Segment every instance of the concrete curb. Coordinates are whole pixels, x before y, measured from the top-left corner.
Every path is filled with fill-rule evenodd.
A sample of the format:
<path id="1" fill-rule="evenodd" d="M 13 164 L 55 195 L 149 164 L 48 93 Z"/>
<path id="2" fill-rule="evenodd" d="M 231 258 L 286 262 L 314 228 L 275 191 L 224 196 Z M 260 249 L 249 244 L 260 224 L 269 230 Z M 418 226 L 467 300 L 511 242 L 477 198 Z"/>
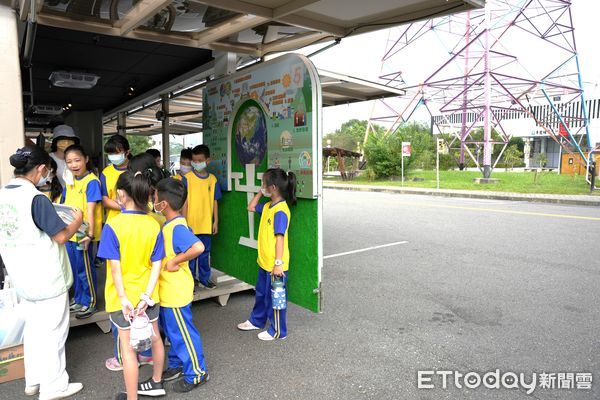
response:
<path id="1" fill-rule="evenodd" d="M 400 194 L 412 194 L 445 197 L 467 198 L 532 202 L 568 205 L 600 206 L 600 197 L 579 195 L 554 195 L 513 193 L 464 191 L 456 190 L 433 189 L 398 187 L 385 186 L 357 185 L 340 184 L 324 182 L 322 187 L 330 189 L 371 192 L 378 192 Z"/>

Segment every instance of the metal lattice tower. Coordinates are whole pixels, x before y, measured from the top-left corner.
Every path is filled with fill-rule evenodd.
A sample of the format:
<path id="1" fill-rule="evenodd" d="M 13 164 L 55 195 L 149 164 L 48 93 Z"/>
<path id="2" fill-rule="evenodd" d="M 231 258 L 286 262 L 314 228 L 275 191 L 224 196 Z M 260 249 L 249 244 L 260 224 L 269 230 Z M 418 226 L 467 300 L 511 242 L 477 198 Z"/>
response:
<path id="1" fill-rule="evenodd" d="M 380 78 L 384 84 L 407 90 L 406 97 L 393 101 L 381 99 L 374 103 L 365 141 L 374 123 L 383 124 L 387 129 L 387 134 L 393 134 L 400 124 L 410 119 L 417 108 L 424 106 L 432 117 L 434 128 L 438 133 L 453 133 L 448 146 L 458 154 L 456 161 L 462 168 L 468 155 L 487 178 L 500 159 L 509 142 L 512 133 L 504 127 L 507 120 L 520 118 L 530 119 L 533 125 L 559 144 L 564 152 L 571 153 L 578 152 L 585 161 L 584 151 L 589 148 L 589 120 L 584 95 L 576 46 L 570 0 L 488 0 L 484 9 L 411 24 L 391 30 L 385 54 L 381 61 L 382 71 Z M 444 52 L 432 53 L 418 70 L 423 76 L 401 72 L 403 68 L 417 61 L 406 54 L 417 46 L 430 50 L 433 36 Z M 495 145 L 502 147 L 495 160 L 491 159 Z M 483 139 L 473 137 L 473 132 L 483 130 Z M 483 148 L 483 161 L 474 155 Z"/>

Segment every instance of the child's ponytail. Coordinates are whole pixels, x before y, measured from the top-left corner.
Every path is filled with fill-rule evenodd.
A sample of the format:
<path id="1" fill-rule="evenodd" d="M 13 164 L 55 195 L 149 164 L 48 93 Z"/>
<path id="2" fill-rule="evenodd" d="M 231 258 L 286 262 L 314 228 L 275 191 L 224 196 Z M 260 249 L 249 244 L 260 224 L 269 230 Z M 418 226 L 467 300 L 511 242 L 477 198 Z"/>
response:
<path id="1" fill-rule="evenodd" d="M 287 176 L 287 186 L 286 201 L 291 205 L 296 205 L 297 201 L 296 194 L 296 184 L 297 180 L 295 175 L 292 171 L 288 171 Z"/>
<path id="2" fill-rule="evenodd" d="M 296 175 L 291 171 L 287 173 L 280 168 L 273 168 L 268 170 L 263 174 L 263 179 L 266 179 L 267 186 L 275 185 L 283 198 L 290 205 L 294 205 L 297 203 L 296 192 Z"/>

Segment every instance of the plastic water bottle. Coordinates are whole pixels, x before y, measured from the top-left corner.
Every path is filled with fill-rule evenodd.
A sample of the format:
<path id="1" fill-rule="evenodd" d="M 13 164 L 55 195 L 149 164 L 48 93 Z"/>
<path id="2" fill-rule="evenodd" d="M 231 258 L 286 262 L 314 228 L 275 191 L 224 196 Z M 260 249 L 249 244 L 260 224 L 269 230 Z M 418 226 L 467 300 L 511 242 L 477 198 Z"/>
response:
<path id="1" fill-rule="evenodd" d="M 285 281 L 283 277 L 275 277 L 271 284 L 272 309 L 279 310 L 286 309 L 287 303 L 285 285 Z"/>
<path id="2" fill-rule="evenodd" d="M 75 236 L 76 238 L 77 244 L 76 249 L 79 250 L 84 250 L 84 245 L 80 243 L 79 242 L 87 236 L 80 232 L 76 232 Z"/>

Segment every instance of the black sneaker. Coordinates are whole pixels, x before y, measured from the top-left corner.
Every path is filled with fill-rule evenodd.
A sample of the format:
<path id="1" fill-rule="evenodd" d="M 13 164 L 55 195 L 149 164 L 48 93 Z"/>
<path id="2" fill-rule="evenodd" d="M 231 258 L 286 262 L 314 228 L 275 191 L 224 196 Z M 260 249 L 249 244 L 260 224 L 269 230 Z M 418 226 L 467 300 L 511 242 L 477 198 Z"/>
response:
<path id="1" fill-rule="evenodd" d="M 137 393 L 140 395 L 150 396 L 154 397 L 167 395 L 162 382 L 154 382 L 151 376 L 149 379 L 143 382 L 138 383 L 138 388 Z"/>
<path id="2" fill-rule="evenodd" d="M 165 372 L 164 370 L 162 377 L 164 382 L 165 381 L 171 381 L 176 379 L 180 377 L 183 373 L 182 368 L 168 368 Z"/>
<path id="3" fill-rule="evenodd" d="M 208 372 L 205 372 L 200 379 L 199 383 L 190 383 L 186 382 L 184 378 L 177 381 L 173 385 L 173 390 L 178 393 L 184 393 L 188 392 L 205 383 L 209 380 L 209 376 Z"/>
<path id="4" fill-rule="evenodd" d="M 84 319 L 88 318 L 98 311 L 97 310 L 96 307 L 90 307 L 84 306 L 75 314 L 75 318 L 80 319 Z"/>
<path id="5" fill-rule="evenodd" d="M 203 285 L 206 289 L 211 290 L 215 289 L 217 287 L 215 283 L 211 280 L 209 279 L 205 285 L 203 283 Z"/>

